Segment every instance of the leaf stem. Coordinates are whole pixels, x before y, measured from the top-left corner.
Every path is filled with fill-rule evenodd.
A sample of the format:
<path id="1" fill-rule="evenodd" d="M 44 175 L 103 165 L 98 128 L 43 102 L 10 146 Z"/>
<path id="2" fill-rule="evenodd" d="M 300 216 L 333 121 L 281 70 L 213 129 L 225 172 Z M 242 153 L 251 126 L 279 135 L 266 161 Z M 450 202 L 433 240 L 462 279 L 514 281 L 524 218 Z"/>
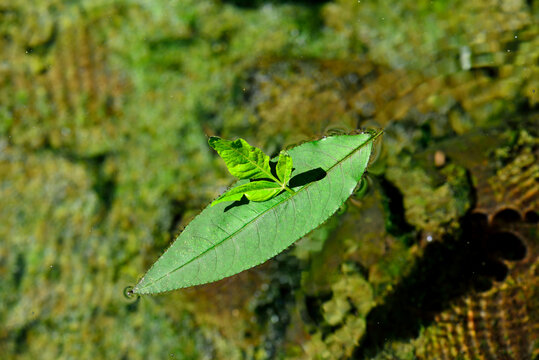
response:
<path id="1" fill-rule="evenodd" d="M 288 187 L 285 183 L 281 182 L 278 178 L 272 175 L 270 175 L 272 180 L 279 184 L 282 188 L 291 194 L 295 194 L 295 191 Z"/>
<path id="2" fill-rule="evenodd" d="M 372 141 L 373 141 L 385 132 L 384 131 L 383 129 L 381 130 L 380 130 L 376 133 L 373 135 L 372 136 L 367 142 Z"/>
<path id="3" fill-rule="evenodd" d="M 286 186 L 284 186 L 284 189 L 288 192 L 292 194 L 295 194 L 295 191 Z"/>

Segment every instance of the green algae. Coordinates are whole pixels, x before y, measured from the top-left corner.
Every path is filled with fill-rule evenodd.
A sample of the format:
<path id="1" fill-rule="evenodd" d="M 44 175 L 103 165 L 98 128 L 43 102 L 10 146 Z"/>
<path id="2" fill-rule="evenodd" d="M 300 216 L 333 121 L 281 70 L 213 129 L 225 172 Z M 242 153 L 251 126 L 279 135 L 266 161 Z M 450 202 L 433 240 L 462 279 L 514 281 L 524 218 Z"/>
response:
<path id="1" fill-rule="evenodd" d="M 471 206 L 471 188 L 464 168 L 449 164 L 439 171 L 439 175 L 443 177 L 441 185 L 437 184 L 439 180 L 425 172 L 423 167 L 412 168 L 408 167 L 396 168 L 390 168 L 386 173 L 387 177 L 400 189 L 403 194 L 406 220 L 418 229 L 422 229 L 431 236 L 439 238 L 445 234 L 450 234 L 459 228 L 459 220 Z"/>
<path id="2" fill-rule="evenodd" d="M 360 275 L 350 264 L 343 264 L 341 268 L 341 275 L 331 286 L 332 298 L 322 304 L 322 313 L 326 324 L 334 328 L 331 333 L 325 335 L 322 329 L 314 333 L 309 341 L 305 344 L 307 356 L 314 359 L 350 358 L 366 329 L 365 317 L 374 305 L 373 294 L 371 286 L 364 277 Z"/>
<path id="3" fill-rule="evenodd" d="M 233 1 L 157 1 L 145 4 L 128 0 L 82 1 L 0 1 L 0 218 L 0 353 L 9 359 L 103 358 L 107 359 L 306 358 L 306 348 L 316 354 L 355 355 L 368 333 L 367 310 L 356 317 L 348 299 L 381 306 L 422 255 L 416 240 L 459 233 L 459 220 L 474 206 L 471 188 L 483 183 L 476 167 L 490 151 L 495 177 L 489 177 L 497 195 L 511 204 L 500 184 L 508 184 L 533 166 L 536 146 L 528 140 L 537 124 L 539 36 L 537 2 L 512 1 L 438 2 L 341 1 L 319 2 L 261 1 L 254 7 L 240 7 Z M 347 208 L 280 258 L 240 278 L 183 294 L 127 302 L 121 295 L 124 287 L 135 282 L 191 217 L 229 185 L 225 169 L 206 147 L 206 135 L 241 137 L 263 146 L 266 153 L 337 130 L 346 132 L 363 126 L 387 128 L 377 176 L 391 184 L 376 185 L 366 197 L 349 201 Z M 378 358 L 413 358 L 413 344 L 403 339 L 388 339 L 378 353 Z M 522 128 L 530 135 L 514 136 L 515 142 L 501 147 L 498 136 L 484 136 L 481 132 L 493 127 L 519 134 Z M 433 165 L 431 155 L 441 148 L 449 161 L 439 169 Z M 403 210 L 388 203 L 396 192 L 402 196 Z M 362 284 L 349 293 L 342 284 Z"/>

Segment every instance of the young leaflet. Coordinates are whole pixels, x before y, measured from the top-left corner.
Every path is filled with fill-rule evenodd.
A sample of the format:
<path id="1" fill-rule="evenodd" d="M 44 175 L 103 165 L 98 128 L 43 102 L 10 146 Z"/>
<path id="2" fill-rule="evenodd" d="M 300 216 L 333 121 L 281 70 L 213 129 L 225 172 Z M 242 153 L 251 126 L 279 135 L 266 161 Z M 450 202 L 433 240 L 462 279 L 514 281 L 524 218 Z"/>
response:
<path id="1" fill-rule="evenodd" d="M 245 195 L 248 200 L 257 202 L 269 200 L 283 191 L 294 193 L 287 185 L 290 179 L 293 164 L 292 159 L 286 152 L 280 152 L 276 168 L 276 177 L 272 174 L 269 157 L 258 148 L 250 146 L 245 140 L 241 139 L 233 141 L 225 140 L 218 137 L 210 137 L 208 142 L 211 147 L 216 150 L 221 157 L 225 162 L 230 173 L 240 179 L 249 179 L 256 180 L 251 182 L 232 188 L 213 201 L 211 207 L 223 201 L 236 201 L 241 199 Z"/>

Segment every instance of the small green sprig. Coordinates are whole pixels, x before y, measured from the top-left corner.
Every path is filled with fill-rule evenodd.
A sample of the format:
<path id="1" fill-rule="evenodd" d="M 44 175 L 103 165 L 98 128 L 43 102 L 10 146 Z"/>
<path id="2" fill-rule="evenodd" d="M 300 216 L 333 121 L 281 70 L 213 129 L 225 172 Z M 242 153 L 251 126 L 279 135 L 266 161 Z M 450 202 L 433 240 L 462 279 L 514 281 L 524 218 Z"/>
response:
<path id="1" fill-rule="evenodd" d="M 222 139 L 218 137 L 210 137 L 208 141 L 209 145 L 219 154 L 224 161 L 230 173 L 240 179 L 249 179 L 254 181 L 235 187 L 226 192 L 212 202 L 212 206 L 221 202 L 228 201 L 236 201 L 241 199 L 244 195 L 251 201 L 264 201 L 269 200 L 284 190 L 292 194 L 295 192 L 287 186 L 291 176 L 293 164 L 292 159 L 286 152 L 282 151 L 279 155 L 276 167 L 276 176 L 273 175 L 270 166 L 270 158 L 259 149 L 249 145 L 244 139 L 239 139 L 232 141 Z"/>

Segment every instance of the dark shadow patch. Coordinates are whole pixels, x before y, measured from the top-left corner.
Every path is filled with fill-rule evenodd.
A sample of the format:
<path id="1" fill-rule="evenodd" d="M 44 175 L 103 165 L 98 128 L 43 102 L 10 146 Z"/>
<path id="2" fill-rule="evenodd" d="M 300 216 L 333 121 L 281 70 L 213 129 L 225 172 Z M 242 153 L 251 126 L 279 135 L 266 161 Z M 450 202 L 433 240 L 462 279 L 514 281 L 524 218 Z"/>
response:
<path id="1" fill-rule="evenodd" d="M 14 331 L 14 343 L 15 345 L 14 352 L 19 355 L 25 353 L 28 348 L 28 334 L 31 328 L 32 324 L 26 324 L 21 328 L 17 330 Z"/>
<path id="2" fill-rule="evenodd" d="M 277 178 L 278 178 L 277 173 L 276 166 L 277 168 L 277 161 L 270 161 L 269 164 L 271 171 L 272 175 Z M 274 181 L 271 179 L 263 179 L 265 180 Z M 293 167 L 292 172 L 294 169 Z"/>
<path id="3" fill-rule="evenodd" d="M 536 224 L 539 223 L 539 215 L 537 212 L 530 210 L 525 213 L 525 221 L 528 223 Z"/>
<path id="4" fill-rule="evenodd" d="M 423 256 L 418 262 L 410 274 L 398 284 L 394 291 L 383 304 L 372 309 L 367 317 L 367 326 L 366 335 L 360 347 L 357 351 L 357 358 L 373 357 L 382 348 L 385 342 L 393 340 L 403 340 L 417 337 L 421 328 L 431 323 L 434 319 L 435 314 L 445 309 L 451 300 L 463 295 L 474 285 L 482 290 L 487 288 L 490 284 L 484 281 L 485 277 L 471 276 L 475 273 L 471 262 L 475 251 L 471 251 L 465 242 L 454 243 L 450 246 L 440 242 L 435 242 L 427 245 Z"/>
<path id="5" fill-rule="evenodd" d="M 93 189 L 97 195 L 101 202 L 105 211 L 108 211 L 111 207 L 115 196 L 117 185 L 115 179 L 109 177 L 103 174 L 102 168 L 100 169 L 96 177 L 96 181 L 94 184 Z"/>
<path id="6" fill-rule="evenodd" d="M 168 232 L 173 239 L 178 235 L 178 230 L 182 221 L 185 210 L 187 206 L 184 202 L 173 199 L 170 203 L 170 209 L 171 219 L 169 227 Z"/>
<path id="7" fill-rule="evenodd" d="M 399 189 L 385 178 L 383 177 L 375 177 L 380 185 L 383 196 L 382 199 L 382 203 L 384 210 L 385 223 L 386 231 L 393 236 L 399 236 L 412 232 L 414 228 L 406 221 L 403 201 L 403 197 Z"/>
<path id="8" fill-rule="evenodd" d="M 493 224 L 502 225 L 513 222 L 516 222 L 521 220 L 521 216 L 519 212 L 516 210 L 510 208 L 506 208 L 499 211 L 494 215 L 492 222 Z"/>
<path id="9" fill-rule="evenodd" d="M 132 313 L 137 311 L 139 307 L 141 297 L 140 296 L 136 296 L 136 299 L 133 301 L 127 304 L 126 303 L 126 308 L 127 312 Z"/>
<path id="10" fill-rule="evenodd" d="M 282 350 L 292 318 L 291 309 L 295 305 L 297 288 L 300 288 L 302 271 L 300 260 L 287 251 L 274 258 L 269 265 L 269 272 L 271 279 L 266 289 L 261 291 L 255 295 L 254 302 L 254 314 L 257 320 L 258 325 L 262 328 L 263 335 L 261 344 L 268 359 L 274 359 L 283 358 Z"/>
<path id="11" fill-rule="evenodd" d="M 304 186 L 312 182 L 321 180 L 326 177 L 327 173 L 326 171 L 319 167 L 311 170 L 306 171 L 300 174 L 298 174 L 291 178 L 288 186 L 292 188 L 300 186 Z"/>
<path id="12" fill-rule="evenodd" d="M 437 314 L 448 308 L 453 301 L 470 293 L 487 291 L 493 287 L 494 282 L 504 281 L 509 271 L 503 260 L 515 261 L 523 259 L 526 253 L 524 243 L 514 234 L 507 232 L 500 232 L 488 224 L 485 214 L 475 213 L 464 217 L 461 222 L 462 234 L 456 239 L 449 238 L 441 242 L 432 242 L 425 247 L 424 253 L 407 276 L 400 281 L 391 294 L 387 296 L 385 302 L 371 310 L 367 317 L 367 328 L 366 335 L 354 354 L 356 358 L 374 357 L 383 347 L 386 342 L 397 341 L 406 341 L 418 336 L 421 329 L 430 325 Z"/>
<path id="13" fill-rule="evenodd" d="M 295 176 L 289 181 L 289 187 L 292 188 L 306 185 L 313 182 L 321 180 L 328 174 L 320 167 L 315 169 L 309 170 Z M 235 207 L 248 204 L 250 202 L 244 195 L 240 201 L 236 201 L 229 205 L 224 209 L 224 213 Z M 276 164 L 270 161 L 270 166 L 272 170 L 273 175 L 276 176 L 275 172 L 275 168 Z M 270 179 L 258 179 L 254 181 L 267 180 L 272 181 Z"/>
<path id="14" fill-rule="evenodd" d="M 331 291 L 327 291 L 316 295 L 317 296 L 307 295 L 304 298 L 304 308 L 300 310 L 300 315 L 303 321 L 308 324 L 318 327 L 324 326 L 325 322 L 322 308 L 323 304 L 331 299 L 333 295 Z"/>
<path id="15" fill-rule="evenodd" d="M 488 77 L 493 79 L 497 79 L 499 76 L 499 68 L 492 66 L 482 66 L 484 67 L 480 67 L 472 68 L 471 71 L 479 75 L 484 75 Z M 478 55 L 479 57 L 483 57 L 483 55 Z"/>
<path id="16" fill-rule="evenodd" d="M 486 228 L 488 225 L 488 217 L 485 213 L 479 212 L 475 212 L 467 216 L 470 223 L 473 223 L 478 225 L 482 228 Z"/>
<path id="17" fill-rule="evenodd" d="M 45 56 L 51 51 L 57 40 L 58 36 L 58 27 L 56 23 L 55 23 L 51 32 L 50 36 L 41 43 L 31 46 L 29 45 L 25 47 L 25 54 L 34 54 L 40 56 Z M 45 67 L 44 72 L 48 71 Z"/>
<path id="18" fill-rule="evenodd" d="M 502 263 L 493 259 L 489 259 L 483 263 L 481 271 L 483 275 L 489 278 L 493 278 L 496 281 L 500 282 L 504 281 L 508 274 L 508 268 Z"/>
<path id="19" fill-rule="evenodd" d="M 236 207 L 248 204 L 250 201 L 245 197 L 247 196 L 243 196 L 239 201 L 236 201 L 229 205 L 224 209 L 224 212 L 226 212 L 235 207 Z"/>
<path id="20" fill-rule="evenodd" d="M 111 207 L 116 195 L 117 185 L 115 174 L 108 174 L 106 170 L 106 160 L 115 154 L 111 153 L 103 153 L 90 156 L 84 156 L 72 151 L 60 148 L 54 148 L 47 138 L 42 147 L 35 152 L 40 153 L 51 153 L 68 161 L 77 164 L 82 164 L 92 176 L 93 182 L 92 189 L 98 197 L 101 207 L 100 217 L 102 221 Z"/>
<path id="21" fill-rule="evenodd" d="M 499 257 L 506 260 L 512 261 L 516 261 L 524 259 L 526 255 L 526 248 L 523 242 L 519 237 L 512 233 L 508 232 L 498 232 L 494 233 L 490 239 L 490 244 Z"/>
<path id="22" fill-rule="evenodd" d="M 26 272 L 26 260 L 23 253 L 18 253 L 16 259 L 15 264 L 12 276 L 15 288 L 18 289 L 20 286 L 22 280 Z"/>

